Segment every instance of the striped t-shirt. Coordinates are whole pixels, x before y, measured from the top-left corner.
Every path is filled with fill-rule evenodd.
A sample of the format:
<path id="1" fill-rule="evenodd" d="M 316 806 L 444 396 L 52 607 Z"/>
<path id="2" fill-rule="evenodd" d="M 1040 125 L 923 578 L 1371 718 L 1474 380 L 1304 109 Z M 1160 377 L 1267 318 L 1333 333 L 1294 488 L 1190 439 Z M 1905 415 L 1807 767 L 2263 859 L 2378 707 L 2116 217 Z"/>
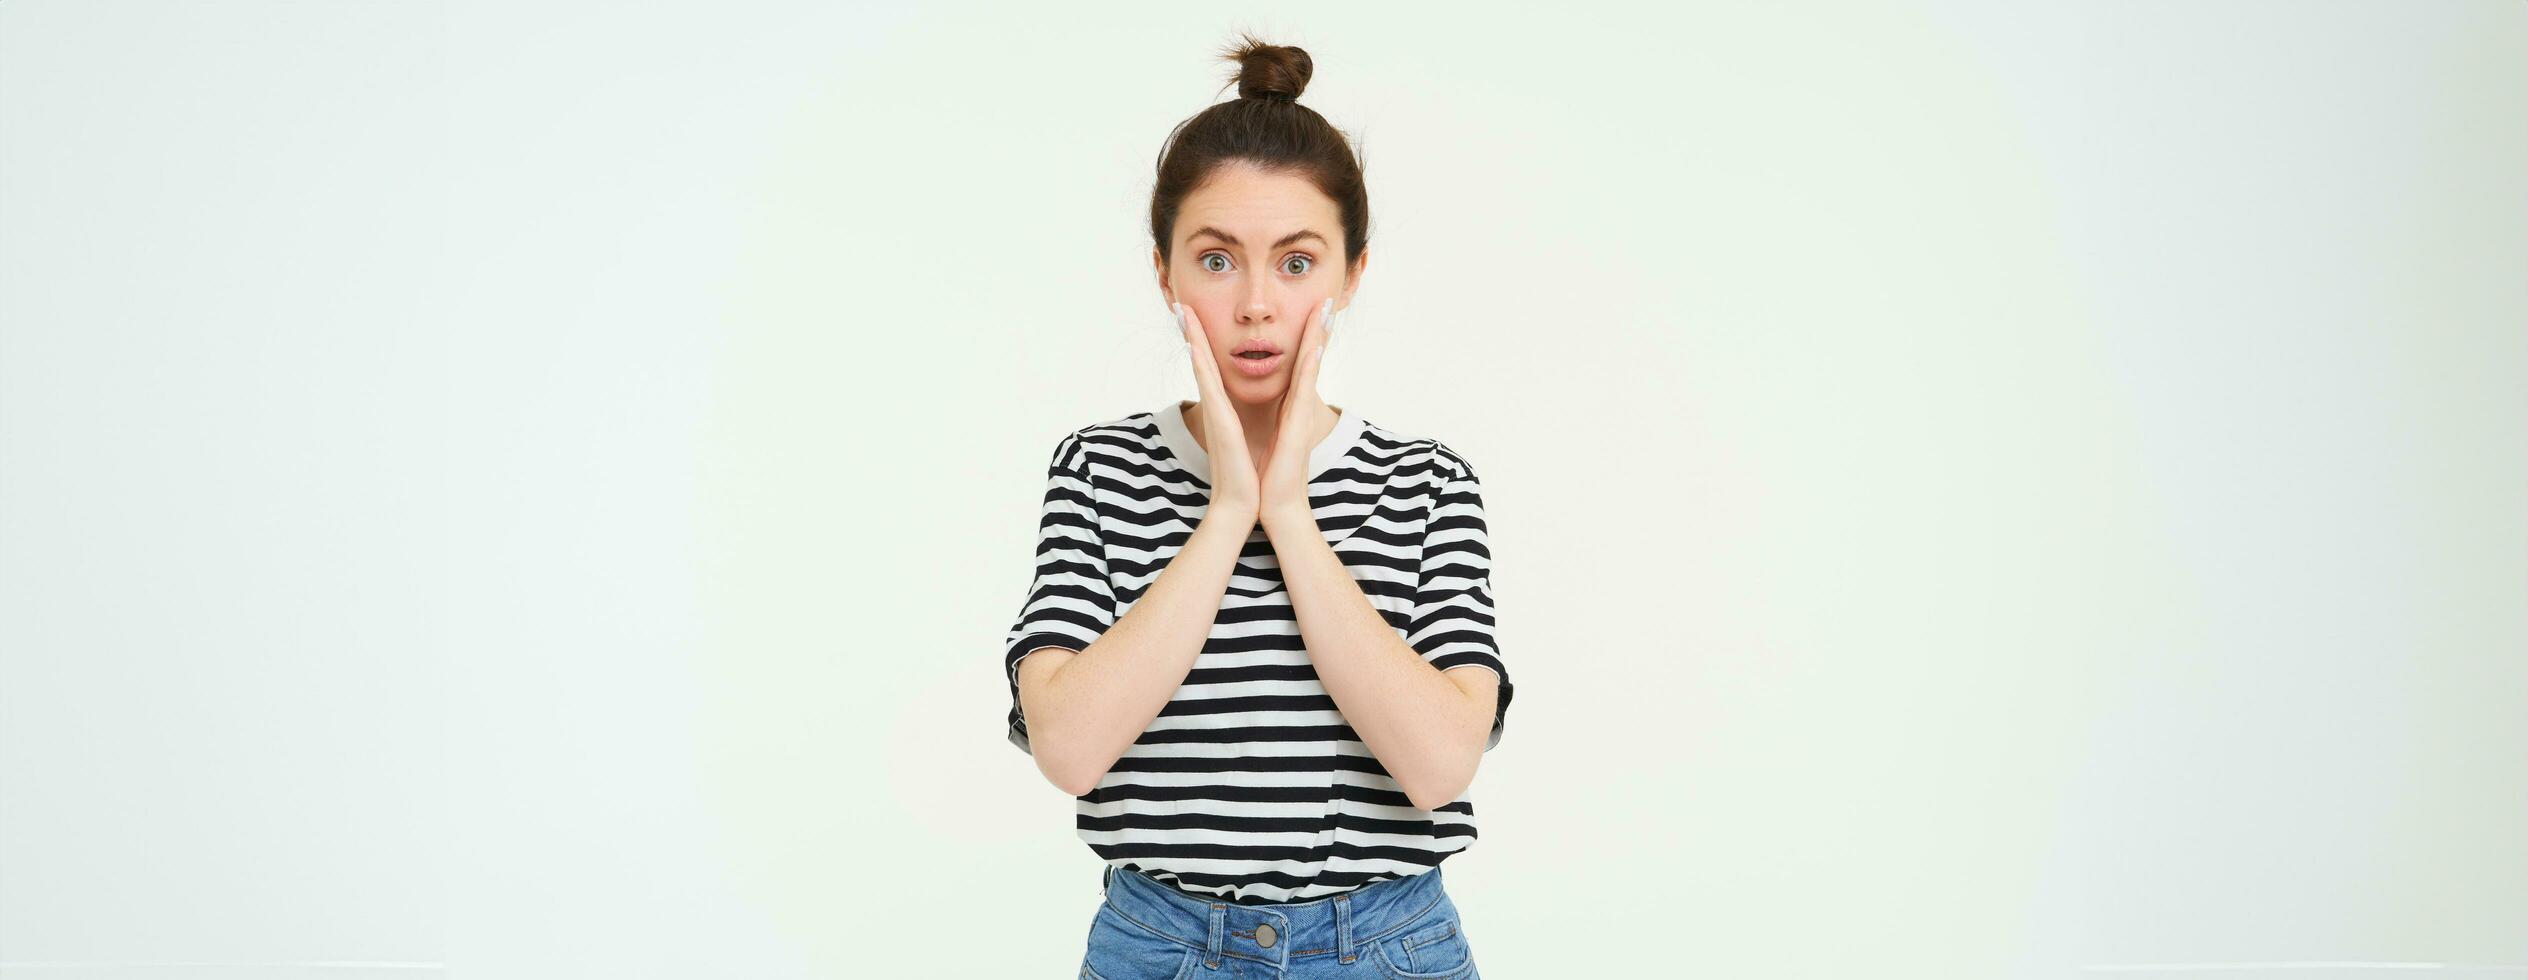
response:
<path id="1" fill-rule="evenodd" d="M 1192 894 L 1250 904 L 1306 901 L 1429 870 L 1477 837 L 1473 806 L 1465 795 L 1432 811 L 1416 808 L 1351 729 L 1313 670 L 1269 539 L 1259 525 L 1248 537 L 1199 656 L 1168 704 L 1075 808 L 1077 834 L 1110 865 L 1142 872 Z M 1501 677 L 1487 750 L 1498 743 L 1513 690 L 1495 642 L 1489 554 L 1479 483 L 1467 461 L 1437 440 L 1399 436 L 1338 407 L 1338 422 L 1308 457 L 1309 489 L 1315 522 L 1373 606 L 1426 661 L 1441 669 L 1481 666 Z M 1184 545 L 1208 508 L 1210 463 L 1180 414 L 1195 403 L 1171 401 L 1165 408 L 1077 429 L 1060 438 L 1048 463 L 1031 586 L 1006 640 L 1004 660 L 1010 688 L 1009 739 L 1022 750 L 1029 748 L 1016 679 L 1020 659 L 1043 646 L 1084 649 L 1131 608 Z"/>

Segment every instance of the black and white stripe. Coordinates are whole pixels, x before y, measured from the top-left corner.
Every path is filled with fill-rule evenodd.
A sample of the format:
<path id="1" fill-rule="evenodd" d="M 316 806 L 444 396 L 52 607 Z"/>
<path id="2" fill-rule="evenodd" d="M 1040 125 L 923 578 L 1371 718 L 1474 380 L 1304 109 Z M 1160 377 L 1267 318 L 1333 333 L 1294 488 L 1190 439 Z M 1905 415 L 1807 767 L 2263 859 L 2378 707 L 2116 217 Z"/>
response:
<path id="1" fill-rule="evenodd" d="M 1107 863 L 1149 874 L 1188 892 L 1250 904 L 1310 900 L 1430 869 L 1477 837 L 1472 801 L 1463 796 L 1434 810 L 1417 809 L 1350 728 L 1318 680 L 1305 650 L 1270 542 L 1259 528 L 1248 537 L 1198 661 L 1160 714 L 1076 808 L 1076 831 Z M 1402 437 L 1344 411 L 1336 429 L 1312 451 L 1310 492 L 1317 523 L 1371 603 L 1413 649 L 1438 668 L 1483 667 L 1502 678 L 1488 748 L 1499 742 L 1512 689 L 1497 649 L 1481 486 L 1467 461 L 1436 440 Z M 1182 547 L 1208 508 L 1208 462 L 1170 405 L 1076 430 L 1061 438 L 1048 462 L 1032 583 L 1007 637 L 1004 660 L 1010 688 L 1009 740 L 1024 751 L 1029 746 L 1017 695 L 1016 666 L 1025 655 L 1043 647 L 1085 648 L 1126 612 Z"/>

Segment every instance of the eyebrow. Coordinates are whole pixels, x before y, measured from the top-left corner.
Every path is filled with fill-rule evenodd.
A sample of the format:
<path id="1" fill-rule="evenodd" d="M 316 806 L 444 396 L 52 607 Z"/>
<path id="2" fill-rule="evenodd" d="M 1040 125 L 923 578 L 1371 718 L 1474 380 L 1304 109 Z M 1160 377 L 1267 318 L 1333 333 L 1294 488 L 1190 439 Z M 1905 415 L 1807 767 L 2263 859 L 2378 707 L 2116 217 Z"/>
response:
<path id="1" fill-rule="evenodd" d="M 1278 249 L 1306 238 L 1315 238 L 1322 247 L 1327 244 L 1324 238 L 1312 230 L 1303 229 L 1285 236 L 1274 243 L 1271 248 Z M 1188 236 L 1190 242 L 1191 238 L 1209 235 L 1219 239 L 1235 247 L 1244 248 L 1236 238 L 1209 226 L 1205 226 L 1197 229 Z"/>

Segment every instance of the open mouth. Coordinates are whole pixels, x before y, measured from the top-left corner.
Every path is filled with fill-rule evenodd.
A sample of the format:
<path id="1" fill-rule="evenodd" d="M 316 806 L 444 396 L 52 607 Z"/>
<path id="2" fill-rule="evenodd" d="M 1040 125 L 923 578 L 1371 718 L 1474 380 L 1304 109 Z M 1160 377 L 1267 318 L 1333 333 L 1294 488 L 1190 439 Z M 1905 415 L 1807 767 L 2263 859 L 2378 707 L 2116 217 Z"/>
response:
<path id="1" fill-rule="evenodd" d="M 1236 352 L 1232 358 L 1239 373 L 1252 378 L 1261 378 L 1270 376 L 1278 370 L 1280 361 L 1283 355 L 1279 352 L 1266 350 L 1251 350 Z"/>

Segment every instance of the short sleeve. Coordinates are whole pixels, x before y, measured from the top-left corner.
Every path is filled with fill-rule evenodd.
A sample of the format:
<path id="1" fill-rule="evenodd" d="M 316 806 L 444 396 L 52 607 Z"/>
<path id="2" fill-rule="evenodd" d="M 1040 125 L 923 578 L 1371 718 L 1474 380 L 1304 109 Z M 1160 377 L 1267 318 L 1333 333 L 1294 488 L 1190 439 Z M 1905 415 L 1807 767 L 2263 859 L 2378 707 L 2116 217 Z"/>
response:
<path id="1" fill-rule="evenodd" d="M 1459 667 L 1484 667 L 1499 677 L 1495 715 L 1485 749 L 1498 745 L 1514 690 L 1495 639 L 1495 611 L 1490 580 L 1492 567 L 1480 483 L 1470 464 L 1443 446 L 1434 455 L 1435 479 L 1440 481 L 1422 539 L 1418 584 L 1406 640 L 1429 663 L 1443 671 Z"/>
<path id="2" fill-rule="evenodd" d="M 1018 749 L 1032 753 L 1019 696 L 1017 668 L 1027 654 L 1047 646 L 1083 650 L 1116 621 L 1116 602 L 1111 587 L 1080 435 L 1074 432 L 1061 439 L 1048 464 L 1036 534 L 1034 569 L 1024 602 L 1005 639 L 1004 664 L 1009 689 L 1008 738 Z"/>

